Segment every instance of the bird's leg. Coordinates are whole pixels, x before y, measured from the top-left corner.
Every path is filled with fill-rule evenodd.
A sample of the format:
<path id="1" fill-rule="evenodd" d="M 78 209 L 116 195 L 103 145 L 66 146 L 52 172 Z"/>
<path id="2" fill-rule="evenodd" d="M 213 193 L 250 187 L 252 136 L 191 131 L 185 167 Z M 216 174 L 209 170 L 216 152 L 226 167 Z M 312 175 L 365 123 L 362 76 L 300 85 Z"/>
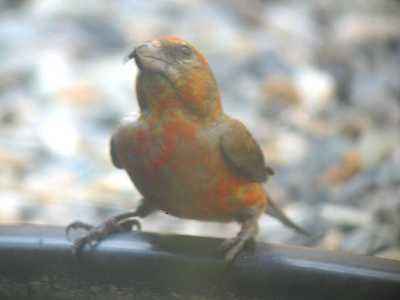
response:
<path id="1" fill-rule="evenodd" d="M 233 238 L 225 240 L 220 247 L 225 253 L 224 257 L 226 261 L 230 262 L 234 260 L 235 258 L 249 242 L 254 242 L 256 236 L 258 232 L 258 219 L 261 214 L 263 210 L 255 207 L 251 208 L 245 208 L 238 217 L 237 220 L 241 225 L 241 228 L 237 236 Z"/>
<path id="2" fill-rule="evenodd" d="M 67 226 L 65 231 L 68 239 L 70 240 L 69 236 L 70 230 L 83 229 L 89 232 L 86 235 L 78 239 L 73 242 L 73 253 L 77 254 L 84 245 L 88 243 L 95 244 L 99 242 L 108 236 L 114 234 L 114 233 L 130 231 L 135 226 L 138 230 L 142 229 L 139 220 L 132 218 L 138 217 L 143 218 L 147 216 L 156 210 L 155 208 L 145 201 L 142 200 L 141 204 L 139 206 L 136 210 L 123 213 L 119 214 L 108 219 L 104 222 L 96 226 L 85 223 L 78 221 L 72 223 Z"/>

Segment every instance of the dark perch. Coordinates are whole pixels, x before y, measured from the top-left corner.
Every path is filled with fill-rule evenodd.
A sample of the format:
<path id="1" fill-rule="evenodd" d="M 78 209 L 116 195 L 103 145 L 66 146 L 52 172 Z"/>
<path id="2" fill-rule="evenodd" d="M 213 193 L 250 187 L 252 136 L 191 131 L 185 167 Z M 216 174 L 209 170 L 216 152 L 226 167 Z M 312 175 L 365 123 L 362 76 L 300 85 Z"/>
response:
<path id="1" fill-rule="evenodd" d="M 229 267 L 216 255 L 215 250 L 222 240 L 206 238 L 172 235 L 162 235 L 136 232 L 117 235 L 106 240 L 93 249 L 85 247 L 79 260 L 72 256 L 69 242 L 65 238 L 63 228 L 44 226 L 0 226 L 0 299 L 193 299 L 340 299 L 387 300 L 400 299 L 400 262 L 378 258 L 323 251 L 306 248 L 258 243 L 254 250 L 250 249 L 238 257 L 235 263 Z"/>

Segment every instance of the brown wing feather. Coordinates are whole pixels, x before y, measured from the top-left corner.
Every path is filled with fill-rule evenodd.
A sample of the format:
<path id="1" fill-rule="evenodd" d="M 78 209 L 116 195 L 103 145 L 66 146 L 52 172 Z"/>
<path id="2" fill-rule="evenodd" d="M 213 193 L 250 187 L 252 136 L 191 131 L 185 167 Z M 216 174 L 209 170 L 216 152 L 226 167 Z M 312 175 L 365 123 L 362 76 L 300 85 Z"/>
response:
<path id="1" fill-rule="evenodd" d="M 241 176 L 251 181 L 258 182 L 263 182 L 267 180 L 269 175 L 274 174 L 274 171 L 269 167 L 265 165 L 264 156 L 259 146 L 245 126 L 240 122 L 236 120 L 231 120 L 229 125 L 220 138 L 220 143 L 222 154 L 229 165 Z"/>
<path id="2" fill-rule="evenodd" d="M 118 159 L 117 154 L 115 142 L 113 138 L 113 136 L 110 141 L 110 150 L 111 160 L 113 164 L 116 168 L 123 168 Z"/>

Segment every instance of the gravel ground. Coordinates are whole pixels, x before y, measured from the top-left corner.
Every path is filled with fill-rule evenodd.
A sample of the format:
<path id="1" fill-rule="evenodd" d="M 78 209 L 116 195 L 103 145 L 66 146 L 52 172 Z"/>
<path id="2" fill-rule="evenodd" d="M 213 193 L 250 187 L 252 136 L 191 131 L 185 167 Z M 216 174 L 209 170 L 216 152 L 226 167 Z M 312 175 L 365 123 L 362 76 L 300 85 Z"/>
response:
<path id="1" fill-rule="evenodd" d="M 122 64 L 123 59 L 139 42 L 166 34 L 173 34 L 188 39 L 208 57 L 219 83 L 226 111 L 243 121 L 251 130 L 261 145 L 269 164 L 276 170 L 276 174 L 266 185 L 270 193 L 292 218 L 317 236 L 311 241 L 298 236 L 267 217 L 262 219 L 259 240 L 308 245 L 333 250 L 342 250 L 400 259 L 400 18 L 400 2 L 387 0 L 327 1 L 319 0 L 293 1 L 209 1 L 203 0 L 155 1 L 1 0 L 0 8 L 0 223 L 26 222 L 64 225 L 76 219 L 99 222 L 111 214 L 136 206 L 140 197 L 124 173 L 112 167 L 108 151 L 109 136 L 122 117 L 138 113 L 133 85 L 137 70 L 134 64 Z M 145 230 L 226 237 L 235 234 L 236 226 L 204 223 L 177 219 L 160 213 L 143 220 Z"/>

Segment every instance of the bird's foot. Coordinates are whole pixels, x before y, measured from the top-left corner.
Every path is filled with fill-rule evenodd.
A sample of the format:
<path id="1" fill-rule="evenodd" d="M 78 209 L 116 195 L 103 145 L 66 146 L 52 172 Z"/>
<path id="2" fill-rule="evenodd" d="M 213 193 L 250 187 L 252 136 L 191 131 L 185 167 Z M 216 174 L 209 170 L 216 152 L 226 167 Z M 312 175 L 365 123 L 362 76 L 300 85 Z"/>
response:
<path id="1" fill-rule="evenodd" d="M 220 246 L 220 250 L 224 252 L 224 257 L 225 261 L 231 263 L 242 250 L 248 245 L 255 246 L 255 238 L 258 231 L 258 224 L 257 220 L 262 211 L 261 209 L 256 207 L 257 208 L 244 209 L 238 219 L 241 224 L 241 228 L 239 232 L 236 237 L 230 239 L 226 239 Z"/>
<path id="2" fill-rule="evenodd" d="M 255 239 L 254 238 L 244 239 L 239 235 L 236 237 L 227 239 L 222 242 L 219 247 L 219 250 L 224 253 L 224 260 L 228 262 L 232 262 L 242 250 L 248 246 L 254 247 L 255 243 Z"/>
<path id="3" fill-rule="evenodd" d="M 92 225 L 78 221 L 72 223 L 67 226 L 65 230 L 66 234 L 68 240 L 72 241 L 70 238 L 70 234 L 71 230 L 83 229 L 87 231 L 86 235 L 73 241 L 72 251 L 74 255 L 77 255 L 85 244 L 90 244 L 92 247 L 110 235 L 121 232 L 131 231 L 135 226 L 137 230 L 141 230 L 141 226 L 140 222 L 136 219 L 129 218 L 121 219 L 117 217 L 114 217 L 107 220 L 103 223 L 97 226 Z"/>

